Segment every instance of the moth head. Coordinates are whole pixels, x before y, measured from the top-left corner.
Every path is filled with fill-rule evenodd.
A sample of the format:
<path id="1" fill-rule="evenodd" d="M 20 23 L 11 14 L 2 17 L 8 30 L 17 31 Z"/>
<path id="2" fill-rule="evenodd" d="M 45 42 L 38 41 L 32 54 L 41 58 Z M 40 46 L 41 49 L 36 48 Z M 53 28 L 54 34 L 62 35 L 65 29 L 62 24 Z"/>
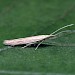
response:
<path id="1" fill-rule="evenodd" d="M 57 37 L 54 35 L 50 35 L 49 39 L 50 38 L 51 39 L 55 39 Z"/>

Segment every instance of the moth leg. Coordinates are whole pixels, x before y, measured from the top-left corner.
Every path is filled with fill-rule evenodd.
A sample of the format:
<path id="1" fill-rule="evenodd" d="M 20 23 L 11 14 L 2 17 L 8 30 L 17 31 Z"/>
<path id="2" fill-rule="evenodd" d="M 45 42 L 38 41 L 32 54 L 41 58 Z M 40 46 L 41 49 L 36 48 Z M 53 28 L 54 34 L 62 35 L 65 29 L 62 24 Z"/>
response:
<path id="1" fill-rule="evenodd" d="M 25 48 L 31 45 L 31 44 L 35 44 L 34 43 L 30 43 L 28 44 L 27 44 L 23 47 L 21 48 Z"/>
<path id="2" fill-rule="evenodd" d="M 23 47 L 21 48 L 25 48 L 31 45 L 32 44 L 27 44 Z"/>
<path id="3" fill-rule="evenodd" d="M 37 45 L 38 46 L 34 49 L 37 50 L 40 45 L 41 45 L 44 40 L 43 40 Z"/>

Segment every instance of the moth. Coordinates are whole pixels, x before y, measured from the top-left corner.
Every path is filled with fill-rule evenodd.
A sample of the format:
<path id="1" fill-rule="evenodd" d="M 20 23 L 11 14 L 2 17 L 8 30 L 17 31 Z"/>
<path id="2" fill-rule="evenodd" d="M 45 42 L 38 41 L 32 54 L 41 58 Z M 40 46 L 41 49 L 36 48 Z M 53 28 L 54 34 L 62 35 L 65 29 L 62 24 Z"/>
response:
<path id="1" fill-rule="evenodd" d="M 67 27 L 69 27 L 69 26 L 73 26 L 74 24 L 66 25 L 67 26 L 62 27 L 51 33 L 51 34 L 48 35 L 37 35 L 37 36 L 26 37 L 26 38 L 18 38 L 18 39 L 5 40 L 3 42 L 4 45 L 8 45 L 8 46 L 16 46 L 16 45 L 22 45 L 25 44 L 25 46 L 23 48 L 24 48 L 33 44 L 36 44 L 36 43 L 38 44 L 35 50 L 39 47 L 39 46 L 44 40 L 46 40 L 46 39 L 53 39 L 53 38 L 56 38 L 56 35 L 58 34 L 57 32 Z M 57 34 L 54 33 L 57 33 Z"/>

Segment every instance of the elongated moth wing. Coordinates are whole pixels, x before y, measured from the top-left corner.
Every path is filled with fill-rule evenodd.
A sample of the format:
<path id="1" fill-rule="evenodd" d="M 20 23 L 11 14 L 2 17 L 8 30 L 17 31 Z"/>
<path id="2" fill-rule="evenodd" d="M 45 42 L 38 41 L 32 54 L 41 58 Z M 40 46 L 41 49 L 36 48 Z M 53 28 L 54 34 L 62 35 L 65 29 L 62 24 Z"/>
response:
<path id="1" fill-rule="evenodd" d="M 37 35 L 39 36 L 34 36 L 23 38 L 14 39 L 10 40 L 4 40 L 3 44 L 5 45 L 9 45 L 12 46 L 25 44 L 34 43 L 38 42 L 42 40 L 51 36 L 52 37 L 55 35 Z"/>

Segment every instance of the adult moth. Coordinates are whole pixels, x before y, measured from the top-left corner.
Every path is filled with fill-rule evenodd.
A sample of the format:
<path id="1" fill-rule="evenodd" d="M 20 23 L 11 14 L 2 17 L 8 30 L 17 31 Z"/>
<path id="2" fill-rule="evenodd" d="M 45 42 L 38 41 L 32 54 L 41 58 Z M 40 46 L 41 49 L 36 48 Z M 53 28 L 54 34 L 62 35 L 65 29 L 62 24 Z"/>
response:
<path id="1" fill-rule="evenodd" d="M 48 35 L 42 35 L 34 36 L 23 38 L 14 39 L 10 40 L 4 40 L 3 44 L 6 45 L 13 46 L 26 44 L 25 45 L 23 48 L 24 48 L 33 44 L 39 43 L 38 44 L 35 50 L 36 50 L 41 43 L 45 40 L 50 38 L 51 39 L 55 38 L 57 34 L 59 33 L 56 32 L 61 31 L 60 30 L 70 26 L 73 26 L 75 24 L 69 24 L 71 25 L 67 25 L 58 29 L 52 33 Z M 54 33 L 58 33 L 56 34 Z"/>

